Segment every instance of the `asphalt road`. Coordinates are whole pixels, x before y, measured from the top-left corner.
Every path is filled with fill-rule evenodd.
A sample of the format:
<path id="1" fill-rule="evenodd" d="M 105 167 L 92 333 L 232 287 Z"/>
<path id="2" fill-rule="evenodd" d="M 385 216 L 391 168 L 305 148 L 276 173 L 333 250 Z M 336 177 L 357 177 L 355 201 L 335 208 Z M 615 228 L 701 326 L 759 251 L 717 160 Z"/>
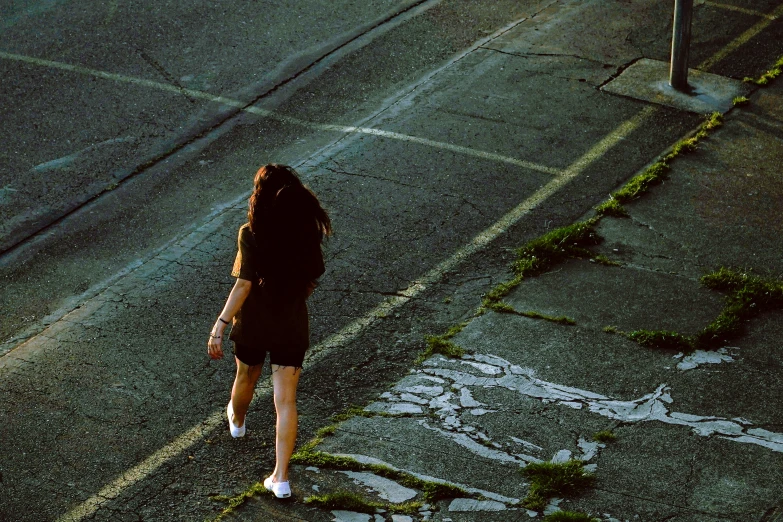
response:
<path id="1" fill-rule="evenodd" d="M 83 507 L 98 519 L 159 520 L 204 518 L 216 510 L 206 498 L 257 480 L 272 460 L 270 401 L 257 403 L 255 432 L 238 451 L 218 422 L 232 376 L 232 362 L 208 363 L 205 353 L 206 334 L 232 283 L 229 271 L 253 173 L 260 164 L 273 161 L 295 164 L 329 209 L 338 232 L 326 248 L 328 272 L 312 303 L 313 344 L 321 348 L 302 380 L 303 438 L 349 403 L 363 403 L 406 371 L 428 334 L 471 313 L 482 290 L 504 273 L 511 247 L 552 227 L 571 222 L 701 120 L 665 108 L 619 134 L 645 108 L 642 103 L 601 93 L 599 87 L 640 56 L 666 60 L 670 8 L 655 1 L 618 2 L 593 20 L 579 19 L 578 2 L 430 0 L 423 2 L 300 2 L 293 7 L 254 2 L 209 3 L 19 2 L 3 10 L 0 37 L 2 139 L 0 210 L 2 222 L 0 358 L 0 520 L 54 520 Z M 695 35 L 694 61 L 707 58 L 754 22 L 753 16 L 703 8 L 696 13 L 703 29 Z M 776 52 L 774 41 L 719 67 L 754 72 Z M 505 215 L 525 200 L 536 203 L 492 243 L 483 241 Z M 529 48 L 515 49 L 502 37 L 510 31 L 522 32 Z M 569 181 L 542 197 L 537 194 L 555 177 Z M 138 467 L 160 454 L 152 468 Z M 459 254 L 472 241 L 479 246 Z"/>

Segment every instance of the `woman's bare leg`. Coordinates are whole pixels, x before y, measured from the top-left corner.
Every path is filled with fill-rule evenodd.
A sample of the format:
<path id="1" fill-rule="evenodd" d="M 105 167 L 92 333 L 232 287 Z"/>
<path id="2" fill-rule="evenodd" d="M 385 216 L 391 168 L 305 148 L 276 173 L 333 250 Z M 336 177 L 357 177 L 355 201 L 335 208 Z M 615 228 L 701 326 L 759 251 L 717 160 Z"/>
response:
<path id="1" fill-rule="evenodd" d="M 301 368 L 290 366 L 271 365 L 274 390 L 274 401 L 277 414 L 276 435 L 276 465 L 272 475 L 274 482 L 288 482 L 288 474 L 289 460 L 293 452 L 297 434 L 298 422 L 298 415 L 296 405 L 296 390 L 301 372 Z"/>
<path id="2" fill-rule="evenodd" d="M 231 398 L 234 415 L 234 425 L 240 427 L 244 425 L 246 415 L 253 396 L 256 384 L 261 374 L 262 368 L 261 364 L 253 366 L 248 365 L 235 358 L 237 366 L 237 371 L 234 383 L 232 389 Z"/>

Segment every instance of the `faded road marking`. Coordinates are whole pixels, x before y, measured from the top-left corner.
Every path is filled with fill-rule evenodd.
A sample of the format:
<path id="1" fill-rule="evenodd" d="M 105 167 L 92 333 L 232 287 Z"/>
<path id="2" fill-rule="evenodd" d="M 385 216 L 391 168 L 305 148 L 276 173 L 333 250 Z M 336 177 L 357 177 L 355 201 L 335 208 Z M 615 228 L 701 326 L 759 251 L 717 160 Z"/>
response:
<path id="1" fill-rule="evenodd" d="M 393 297 L 389 298 L 361 317 L 353 321 L 309 351 L 305 361 L 306 365 L 311 365 L 336 348 L 352 341 L 378 320 L 385 317 L 423 292 L 430 285 L 439 281 L 445 273 L 454 268 L 473 254 L 481 250 L 601 157 L 615 145 L 624 139 L 657 110 L 654 106 L 648 106 L 635 116 L 623 123 L 588 151 L 571 166 L 537 191 L 491 226 L 477 235 L 466 245 Z M 156 471 L 168 461 L 179 456 L 202 439 L 209 430 L 222 425 L 223 413 L 222 407 L 206 419 L 116 479 L 68 513 L 58 518 L 56 522 L 77 522 L 97 511 L 102 505 L 118 497 L 122 492 Z M 271 394 L 266 390 L 254 396 L 254 401 Z M 177 244 L 174 249 L 183 250 Z"/>
<path id="2" fill-rule="evenodd" d="M 552 175 L 561 173 L 559 169 L 503 155 L 492 153 L 444 142 L 441 142 L 384 130 L 364 127 L 347 126 L 317 123 L 277 114 L 271 111 L 254 106 L 241 101 L 196 90 L 179 87 L 171 84 L 92 69 L 91 68 L 0 51 L 0 59 L 12 60 L 39 66 L 53 68 L 112 81 L 150 88 L 236 108 L 242 111 L 286 123 L 305 127 L 317 131 L 336 132 L 348 134 L 357 133 L 416 143 L 457 153 L 512 165 Z"/>
<path id="3" fill-rule="evenodd" d="M 728 10 L 759 17 L 765 18 L 771 21 L 777 19 L 778 16 L 774 14 L 769 14 L 754 10 L 745 8 L 738 6 L 710 1 L 706 1 L 704 4 L 711 7 Z"/>
<path id="4" fill-rule="evenodd" d="M 708 70 L 721 61 L 729 55 L 765 29 L 776 19 L 783 16 L 783 4 L 781 4 L 770 13 L 763 19 L 754 25 L 712 56 L 697 66 L 696 68 L 702 70 Z"/>
<path id="5" fill-rule="evenodd" d="M 165 463 L 183 453 L 197 442 L 201 440 L 210 432 L 223 423 L 223 417 L 220 412 L 214 412 L 204 422 L 192 428 L 153 454 L 138 465 L 123 473 L 116 479 L 69 513 L 58 518 L 57 522 L 66 522 L 78 521 L 93 514 L 104 504 L 119 496 L 124 490 L 138 482 L 142 478 L 149 475 L 158 469 Z"/>

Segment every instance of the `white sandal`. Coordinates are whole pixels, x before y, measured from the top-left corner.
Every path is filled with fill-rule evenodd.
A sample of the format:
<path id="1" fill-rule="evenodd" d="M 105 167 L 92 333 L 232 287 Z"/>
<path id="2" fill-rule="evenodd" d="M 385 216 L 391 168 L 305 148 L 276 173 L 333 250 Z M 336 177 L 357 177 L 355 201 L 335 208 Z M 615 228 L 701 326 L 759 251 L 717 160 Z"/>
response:
<path id="1" fill-rule="evenodd" d="M 243 437 L 246 433 L 246 429 L 245 425 L 246 423 L 239 427 L 236 427 L 233 422 L 234 416 L 233 408 L 230 400 L 226 408 L 227 418 L 229 423 L 230 431 L 232 437 L 237 438 Z"/>
<path id="2" fill-rule="evenodd" d="M 265 479 L 263 483 L 265 488 L 270 491 L 278 498 L 287 498 L 291 496 L 290 486 L 288 481 L 279 483 L 273 481 L 273 477 L 271 476 Z"/>

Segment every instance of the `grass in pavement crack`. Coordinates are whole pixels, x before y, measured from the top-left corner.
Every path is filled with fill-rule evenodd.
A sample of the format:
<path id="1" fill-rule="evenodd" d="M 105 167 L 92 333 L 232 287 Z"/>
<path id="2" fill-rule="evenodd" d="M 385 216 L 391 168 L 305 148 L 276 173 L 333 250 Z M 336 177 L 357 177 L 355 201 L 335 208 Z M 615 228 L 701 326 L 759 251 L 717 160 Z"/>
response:
<path id="1" fill-rule="evenodd" d="M 614 196 L 610 196 L 610 198 L 596 207 L 594 208 L 599 216 L 609 216 L 621 218 L 629 217 L 627 210 L 623 206 Z"/>
<path id="2" fill-rule="evenodd" d="M 319 467 L 319 468 L 352 471 L 360 471 L 369 472 L 395 481 L 403 486 L 422 491 L 424 502 L 431 503 L 443 499 L 460 497 L 465 498 L 477 498 L 477 495 L 472 494 L 453 484 L 423 480 L 407 472 L 399 470 L 380 464 L 366 464 L 350 457 L 338 456 L 318 451 L 300 451 L 291 456 L 291 463 Z"/>
<path id="3" fill-rule="evenodd" d="M 594 228 L 598 221 L 594 218 L 589 220 L 559 228 L 531 241 L 517 250 L 517 260 L 513 263 L 512 268 L 518 277 L 538 275 L 550 270 L 553 266 L 569 259 L 578 258 L 593 258 L 593 253 L 586 248 L 600 243 L 600 239 L 595 232 Z"/>
<path id="4" fill-rule="evenodd" d="M 601 522 L 601 519 L 592 517 L 584 513 L 568 511 L 558 511 L 548 515 L 543 518 L 543 522 Z"/>
<path id="5" fill-rule="evenodd" d="M 777 60 L 777 61 L 770 70 L 769 70 L 757 79 L 746 77 L 743 81 L 756 84 L 757 85 L 764 86 L 782 74 L 783 74 L 783 56 Z"/>
<path id="6" fill-rule="evenodd" d="M 682 351 L 687 352 L 693 351 L 693 346 L 692 339 L 676 332 L 664 331 L 636 330 L 626 334 L 627 338 L 637 343 L 642 346 L 664 350 Z"/>
<path id="7" fill-rule="evenodd" d="M 688 353 L 697 349 L 712 350 L 719 348 L 730 340 L 738 337 L 744 333 L 744 326 L 747 321 L 763 312 L 783 309 L 783 279 L 766 279 L 751 274 L 747 271 L 737 271 L 723 267 L 716 271 L 701 277 L 700 283 L 707 288 L 726 293 L 726 301 L 723 309 L 715 319 L 693 337 L 685 336 L 677 332 L 640 330 L 624 332 L 613 326 L 604 327 L 604 332 L 622 335 L 643 346 L 681 351 Z"/>
<path id="8" fill-rule="evenodd" d="M 248 489 L 237 495 L 233 496 L 227 496 L 221 495 L 209 497 L 211 500 L 223 502 L 227 502 L 228 506 L 219 514 L 213 519 L 211 519 L 211 522 L 217 522 L 230 515 L 240 506 L 255 495 L 269 493 L 263 485 L 262 483 L 258 482 L 249 487 Z"/>
<path id="9" fill-rule="evenodd" d="M 700 281 L 707 288 L 726 293 L 726 303 L 720 315 L 697 335 L 694 340 L 695 345 L 700 348 L 713 349 L 722 345 L 728 340 L 744 333 L 744 322 L 765 311 L 783 309 L 783 279 L 766 279 L 751 274 L 747 271 L 737 271 L 724 267 L 718 270 L 702 277 Z"/>
<path id="10" fill-rule="evenodd" d="M 518 315 L 534 319 L 539 319 L 566 325 L 574 325 L 576 324 L 575 320 L 566 316 L 553 316 L 544 314 L 534 311 L 517 311 L 510 305 L 502 301 L 497 302 L 493 302 L 487 305 L 487 308 L 499 313 L 504 313 Z"/>
<path id="11" fill-rule="evenodd" d="M 450 340 L 467 326 L 468 322 L 466 321 L 452 327 L 445 333 L 438 336 L 434 335 L 426 336 L 425 340 L 427 344 L 425 349 L 417 358 L 415 363 L 419 364 L 433 355 L 440 354 L 450 358 L 457 358 L 461 357 L 466 353 L 464 349 Z"/>
<path id="12" fill-rule="evenodd" d="M 300 452 L 309 452 L 322 443 L 326 437 L 334 435 L 338 429 L 338 425 L 354 417 L 405 417 L 411 415 L 406 413 L 397 414 L 380 411 L 367 411 L 364 407 L 356 405 L 350 405 L 343 411 L 332 416 L 333 424 L 322 427 L 318 430 L 313 438 L 302 446 Z"/>
<path id="13" fill-rule="evenodd" d="M 401 504 L 384 503 L 368 500 L 358 494 L 346 491 L 338 491 L 331 493 L 311 496 L 304 499 L 305 503 L 314 505 L 323 509 L 330 510 L 345 510 L 363 513 L 374 514 L 379 509 L 383 509 L 395 514 L 414 514 L 424 505 L 420 502 L 408 502 Z"/>
<path id="14" fill-rule="evenodd" d="M 553 230 L 542 236 L 531 241 L 516 251 L 517 257 L 512 266 L 515 276 L 512 280 L 498 284 L 483 297 L 482 302 L 474 317 L 480 316 L 490 310 L 509 312 L 510 307 L 501 300 L 523 281 L 524 277 L 538 275 L 547 271 L 557 264 L 569 259 L 580 258 L 587 258 L 603 264 L 612 265 L 617 264 L 602 256 L 597 256 L 586 247 L 599 244 L 601 240 L 595 232 L 594 228 L 599 218 L 592 219 Z M 441 354 L 447 357 L 460 357 L 465 354 L 465 350 L 449 340 L 466 326 L 466 321 L 453 327 L 443 335 L 426 337 L 427 346 L 424 352 L 417 357 L 416 363 L 420 363 L 435 354 Z M 553 317 L 533 312 L 524 312 L 520 314 L 540 319 L 552 320 L 565 324 L 572 324 L 567 317 Z"/>
<path id="15" fill-rule="evenodd" d="M 538 238 L 532 240 L 522 247 L 516 250 L 517 259 L 512 263 L 512 269 L 516 276 L 511 280 L 497 285 L 484 296 L 481 307 L 476 314 L 479 315 L 501 303 L 503 299 L 507 295 L 522 282 L 525 277 L 538 275 L 550 270 L 557 264 L 569 259 L 578 258 L 595 258 L 594 254 L 586 247 L 599 244 L 600 240 L 594 229 L 598 219 L 594 218 L 589 220 L 562 227 L 549 232 Z"/>
<path id="16" fill-rule="evenodd" d="M 451 341 L 441 336 L 428 336 L 425 338 L 427 345 L 425 349 L 416 360 L 415 363 L 420 363 L 432 356 L 436 354 L 440 354 L 450 358 L 457 358 L 461 357 L 466 353 L 464 349 Z"/>
<path id="17" fill-rule="evenodd" d="M 603 443 L 614 442 L 617 437 L 613 431 L 609 430 L 601 430 L 603 431 L 596 432 L 593 436 L 593 440 L 597 442 Z"/>
<path id="18" fill-rule="evenodd" d="M 530 488 L 527 496 L 522 502 L 523 507 L 537 511 L 542 511 L 553 497 L 566 497 L 575 495 L 591 485 L 595 480 L 595 476 L 584 469 L 584 463 L 578 459 L 560 463 L 545 462 L 529 464 L 520 471 L 530 482 Z"/>
<path id="19" fill-rule="evenodd" d="M 623 331 L 614 326 L 606 326 L 602 330 L 607 333 L 623 336 L 635 342 L 641 346 L 663 350 L 681 351 L 687 353 L 692 353 L 695 349 L 694 341 L 692 337 L 684 336 L 677 332 L 658 330 L 637 330 L 630 332 Z"/>
<path id="20" fill-rule="evenodd" d="M 403 414 L 395 414 L 379 411 L 367 411 L 364 407 L 356 405 L 351 405 L 344 411 L 332 416 L 332 421 L 336 423 L 342 423 L 354 417 L 364 417 L 368 418 L 373 417 L 395 417 L 406 416 Z M 334 427 L 336 430 L 336 425 Z"/>
<path id="21" fill-rule="evenodd" d="M 720 112 L 714 112 L 702 124 L 693 136 L 680 140 L 673 146 L 671 151 L 660 160 L 647 167 L 642 173 L 633 177 L 620 189 L 612 194 L 608 200 L 598 205 L 595 209 L 598 216 L 628 217 L 628 214 L 623 204 L 636 200 L 649 190 L 653 186 L 661 183 L 667 178 L 670 168 L 669 162 L 681 155 L 695 151 L 698 147 L 698 143 L 708 136 L 710 131 L 720 127 L 723 123 L 723 118 Z"/>

